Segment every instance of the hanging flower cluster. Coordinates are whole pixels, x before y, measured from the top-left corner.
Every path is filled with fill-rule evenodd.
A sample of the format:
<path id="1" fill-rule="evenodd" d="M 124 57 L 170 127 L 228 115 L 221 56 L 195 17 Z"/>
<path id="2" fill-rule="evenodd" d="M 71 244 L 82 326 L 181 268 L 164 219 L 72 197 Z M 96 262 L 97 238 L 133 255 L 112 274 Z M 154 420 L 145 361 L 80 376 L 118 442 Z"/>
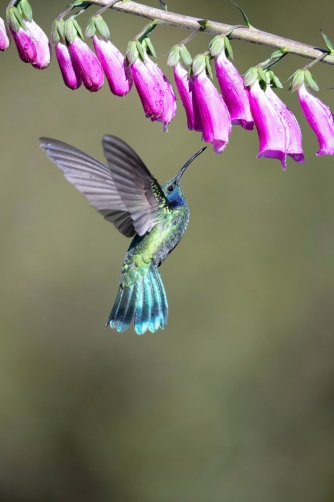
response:
<path id="1" fill-rule="evenodd" d="M 285 49 L 278 50 L 265 62 L 249 69 L 243 78 L 231 61 L 233 55 L 229 36 L 237 26 L 223 35 L 218 35 L 210 42 L 208 51 L 192 59 L 186 45 L 194 35 L 173 47 L 169 54 L 167 64 L 173 66 L 175 83 L 186 114 L 188 129 L 201 133 L 203 141 L 212 144 L 215 153 L 222 153 L 226 147 L 233 125 L 238 125 L 247 131 L 253 130 L 255 125 L 259 139 L 259 152 L 257 156 L 280 160 L 282 168 L 286 169 L 287 155 L 299 164 L 305 161 L 302 145 L 301 129 L 294 115 L 281 100 L 273 90 L 283 86 L 270 68 L 285 55 Z M 97 92 L 103 85 L 106 77 L 112 94 L 122 97 L 129 93 L 134 85 L 141 101 L 146 117 L 163 124 L 164 132 L 177 113 L 177 101 L 172 85 L 156 63 L 151 59 L 157 56 L 149 36 L 159 21 L 152 21 L 142 32 L 129 42 L 125 55 L 120 52 L 110 40 L 110 32 L 102 14 L 119 0 L 113 0 L 94 14 L 90 19 L 84 35 L 76 17 L 89 7 L 89 2 L 76 0 L 54 21 L 51 34 L 57 60 L 66 86 L 73 90 L 77 89 L 82 85 L 91 92 Z M 0 51 L 6 51 L 13 37 L 20 59 L 36 68 L 43 69 L 50 65 L 51 51 L 49 40 L 43 31 L 33 20 L 32 8 L 27 0 L 11 0 L 6 12 L 6 22 L 0 18 Z M 320 90 L 308 69 L 314 62 L 293 74 L 291 87 L 292 91 L 298 91 L 299 101 L 306 120 L 318 138 L 319 148 L 317 155 L 334 155 L 334 123 L 332 111 L 310 92 Z M 213 59 L 220 91 L 214 86 L 211 65 Z M 334 47 L 323 33 L 329 54 L 334 54 Z M 85 37 L 92 39 L 95 52 L 85 43 Z M 64 20 L 75 7 L 81 7 L 80 11 Z M 241 11 L 248 28 L 252 28 L 246 15 Z"/>

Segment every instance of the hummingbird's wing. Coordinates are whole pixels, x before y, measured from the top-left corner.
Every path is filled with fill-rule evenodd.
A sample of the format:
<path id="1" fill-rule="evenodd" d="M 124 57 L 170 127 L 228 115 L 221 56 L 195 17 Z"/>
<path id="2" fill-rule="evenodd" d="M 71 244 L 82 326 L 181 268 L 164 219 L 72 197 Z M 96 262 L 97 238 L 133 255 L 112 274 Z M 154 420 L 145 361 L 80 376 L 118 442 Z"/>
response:
<path id="1" fill-rule="evenodd" d="M 143 235 L 154 227 L 157 222 L 157 215 L 164 208 L 169 208 L 170 205 L 160 185 L 150 172 L 134 150 L 126 143 L 117 137 L 109 135 L 104 135 L 102 142 L 103 150 L 114 182 L 127 210 L 131 215 L 135 229 L 139 235 Z"/>
<path id="2" fill-rule="evenodd" d="M 117 179 L 117 172 L 115 176 L 111 169 L 92 157 L 72 146 L 60 141 L 49 138 L 40 138 L 42 151 L 44 150 L 52 162 L 53 162 L 63 171 L 64 177 L 81 192 L 93 207 L 99 211 L 107 220 L 112 222 L 121 233 L 128 237 L 133 237 L 136 233 L 142 235 L 152 228 L 156 222 L 153 218 L 149 219 L 147 215 L 147 203 L 142 204 L 141 198 L 146 198 L 146 194 L 140 194 L 140 186 L 134 196 L 136 203 L 136 207 L 132 204 L 126 204 L 118 188 L 119 180 L 115 182 L 114 175 Z M 126 174 L 134 171 L 133 159 L 129 159 L 129 164 L 128 171 L 125 170 L 124 176 L 127 180 Z M 145 167 L 138 158 L 142 166 L 146 169 Z M 158 186 L 163 196 L 162 189 Z M 140 210 L 141 206 L 143 209 L 142 213 Z"/>

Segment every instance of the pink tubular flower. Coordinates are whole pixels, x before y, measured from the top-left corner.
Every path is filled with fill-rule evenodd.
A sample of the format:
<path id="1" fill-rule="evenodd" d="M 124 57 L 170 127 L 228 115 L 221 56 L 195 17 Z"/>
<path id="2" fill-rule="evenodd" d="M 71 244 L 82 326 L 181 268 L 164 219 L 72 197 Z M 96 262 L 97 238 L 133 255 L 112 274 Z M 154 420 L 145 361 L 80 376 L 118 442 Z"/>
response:
<path id="1" fill-rule="evenodd" d="M 301 129 L 294 115 L 291 110 L 287 107 L 273 91 L 268 84 L 265 93 L 268 99 L 274 106 L 279 114 L 284 126 L 286 137 L 287 155 L 291 156 L 297 163 L 304 163 L 305 161 L 302 146 L 302 136 Z"/>
<path id="2" fill-rule="evenodd" d="M 30 32 L 26 31 L 21 27 L 16 33 L 11 27 L 10 29 L 13 39 L 17 48 L 18 53 L 21 60 L 26 63 L 33 63 L 36 59 L 37 51 L 34 43 L 31 36 Z"/>
<path id="3" fill-rule="evenodd" d="M 118 96 L 124 96 L 131 90 L 133 82 L 132 78 L 131 71 L 126 62 L 125 56 L 109 41 L 97 35 L 93 35 L 93 40 L 95 51 L 103 69 L 109 84 L 110 89 L 112 93 Z"/>
<path id="4" fill-rule="evenodd" d="M 268 100 L 267 96 L 260 86 L 257 77 L 255 81 L 248 87 L 248 91 L 252 114 L 254 119 L 258 134 L 260 143 L 259 151 L 257 158 L 263 157 L 279 159 L 283 170 L 286 170 L 287 141 L 285 125 L 274 105 Z"/>
<path id="5" fill-rule="evenodd" d="M 66 44 L 60 41 L 55 44 L 55 52 L 56 56 L 63 78 L 65 85 L 71 89 L 74 90 L 80 87 L 82 82 L 80 75 L 76 73 L 75 69 L 74 69 L 70 54 Z"/>
<path id="6" fill-rule="evenodd" d="M 167 131 L 167 126 L 173 119 L 176 113 L 176 98 L 172 86 L 160 69 L 148 56 L 145 48 L 142 49 L 142 55 L 140 56 L 137 49 L 137 42 L 133 41 L 129 44 L 127 55 L 129 61 L 134 83 L 142 103 L 146 117 L 148 117 L 153 121 L 164 122 L 164 131 Z"/>
<path id="7" fill-rule="evenodd" d="M 247 93 L 244 87 L 243 79 L 234 65 L 229 60 L 226 56 L 224 49 L 215 59 L 216 74 L 223 97 L 229 111 L 231 118 L 232 125 L 240 125 L 247 130 L 252 130 L 254 127 L 254 121 L 251 113 L 249 101 Z"/>
<path id="8" fill-rule="evenodd" d="M 48 38 L 40 26 L 36 24 L 34 20 L 25 22 L 27 30 L 30 33 L 31 39 L 35 46 L 36 50 L 36 56 L 32 64 L 36 69 L 44 69 L 48 67 L 50 63 L 51 59 L 51 48 L 50 43 Z"/>
<path id="9" fill-rule="evenodd" d="M 227 108 L 221 96 L 209 78 L 206 73 L 208 67 L 206 55 L 198 55 L 194 60 L 192 67 L 193 74 L 193 99 L 194 109 L 198 108 L 203 128 L 203 135 L 202 139 L 206 142 L 212 144 L 215 153 L 222 153 L 228 142 L 231 129 L 231 119 Z"/>
<path id="10" fill-rule="evenodd" d="M 199 132 L 203 132 L 203 129 L 201 119 L 199 113 L 195 113 L 193 101 L 192 88 L 193 86 L 191 81 L 190 81 L 188 69 L 186 67 L 180 60 L 174 67 L 174 76 L 176 85 L 184 108 L 186 113 L 187 118 L 188 130 L 194 130 Z"/>
<path id="11" fill-rule="evenodd" d="M 0 51 L 4 51 L 9 47 L 10 43 L 9 32 L 8 34 L 7 28 L 3 19 L 1 17 L 0 19 Z"/>
<path id="12" fill-rule="evenodd" d="M 76 72 L 81 78 L 84 85 L 89 91 L 94 92 L 98 91 L 102 86 L 104 82 L 104 76 L 101 64 L 96 56 L 88 46 L 80 37 L 76 36 L 73 42 L 69 43 L 69 52 Z"/>
<path id="13" fill-rule="evenodd" d="M 304 115 L 308 123 L 316 135 L 319 143 L 319 149 L 316 155 L 320 156 L 325 154 L 330 155 L 334 155 L 334 126 L 333 115 L 329 107 L 308 91 L 308 90 L 304 82 L 298 89 L 299 101 Z"/>

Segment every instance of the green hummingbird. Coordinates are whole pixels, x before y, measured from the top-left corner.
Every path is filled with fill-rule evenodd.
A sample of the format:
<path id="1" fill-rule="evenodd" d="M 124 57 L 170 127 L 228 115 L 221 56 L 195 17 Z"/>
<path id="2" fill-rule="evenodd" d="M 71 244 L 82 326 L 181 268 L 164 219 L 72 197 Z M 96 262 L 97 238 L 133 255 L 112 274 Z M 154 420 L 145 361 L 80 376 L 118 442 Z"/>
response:
<path id="1" fill-rule="evenodd" d="M 120 332 L 127 330 L 133 321 L 135 331 L 139 336 L 148 330 L 153 333 L 167 325 L 168 315 L 168 303 L 163 283 L 158 268 L 179 243 L 187 227 L 189 219 L 189 209 L 181 187 L 181 177 L 191 162 L 207 148 L 202 148 L 187 162 L 173 178 L 162 185 L 155 179 L 133 149 L 123 141 L 115 136 L 105 135 L 102 141 L 103 150 L 107 161 L 105 165 L 82 151 L 66 143 L 50 138 L 40 138 L 40 147 L 47 155 L 62 171 L 66 179 L 82 193 L 91 205 L 118 229 L 125 237 L 134 237 L 125 256 L 120 276 L 118 293 L 106 326 L 110 326 Z"/>

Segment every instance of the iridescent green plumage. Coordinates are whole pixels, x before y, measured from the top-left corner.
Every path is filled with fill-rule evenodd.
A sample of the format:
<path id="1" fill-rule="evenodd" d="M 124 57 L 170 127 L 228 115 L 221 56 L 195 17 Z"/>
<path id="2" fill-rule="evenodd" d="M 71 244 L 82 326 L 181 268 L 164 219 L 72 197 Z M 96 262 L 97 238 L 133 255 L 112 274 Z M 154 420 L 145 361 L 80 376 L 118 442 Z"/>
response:
<path id="1" fill-rule="evenodd" d="M 121 332 L 126 330 L 134 320 L 135 331 L 141 335 L 148 330 L 153 332 L 166 326 L 168 314 L 167 298 L 158 268 L 177 245 L 185 232 L 189 219 L 189 209 L 180 186 L 181 176 L 187 167 L 205 148 L 196 153 L 183 167 L 175 177 L 161 186 L 148 170 L 134 151 L 121 140 L 112 136 L 104 136 L 103 141 L 104 152 L 108 162 L 108 167 L 68 144 L 47 138 L 41 138 L 41 147 L 52 161 L 62 170 L 65 176 L 107 220 L 112 222 L 121 233 L 128 237 L 134 236 L 124 260 L 119 283 L 119 290 L 107 324 Z"/>

